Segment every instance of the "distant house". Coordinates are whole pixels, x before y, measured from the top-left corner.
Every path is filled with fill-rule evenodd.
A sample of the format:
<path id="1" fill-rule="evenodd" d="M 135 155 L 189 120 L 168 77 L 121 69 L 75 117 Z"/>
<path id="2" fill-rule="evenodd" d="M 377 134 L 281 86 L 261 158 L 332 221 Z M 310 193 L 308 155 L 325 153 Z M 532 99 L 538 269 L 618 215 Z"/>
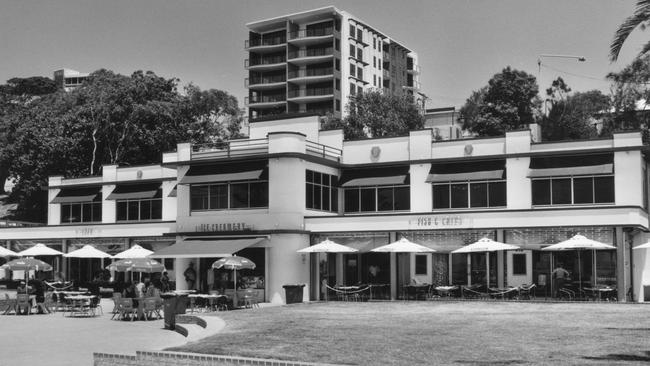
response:
<path id="1" fill-rule="evenodd" d="M 466 137 L 462 129 L 462 124 L 459 113 L 454 107 L 446 107 L 440 108 L 426 109 L 424 114 L 425 120 L 424 128 L 432 128 L 434 139 L 439 140 L 452 140 Z"/>
<path id="2" fill-rule="evenodd" d="M 75 70 L 69 69 L 63 69 L 57 70 L 53 72 L 54 80 L 58 86 L 62 87 L 66 91 L 70 91 L 80 86 L 87 77 L 88 77 L 89 73 L 83 73 Z"/>

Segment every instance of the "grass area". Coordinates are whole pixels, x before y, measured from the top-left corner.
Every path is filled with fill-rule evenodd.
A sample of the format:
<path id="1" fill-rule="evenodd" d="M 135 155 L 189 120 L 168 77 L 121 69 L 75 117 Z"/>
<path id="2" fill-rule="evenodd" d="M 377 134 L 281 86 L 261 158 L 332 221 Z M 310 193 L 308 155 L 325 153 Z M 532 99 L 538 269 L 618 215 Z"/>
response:
<path id="1" fill-rule="evenodd" d="M 622 364 L 650 362 L 650 306 L 641 304 L 579 303 L 458 302 L 424 302 L 316 303 L 209 314 L 223 318 L 227 325 L 220 334 L 172 350 L 179 351 L 330 363 L 363 365 L 467 364 L 471 365 L 542 364 Z"/>

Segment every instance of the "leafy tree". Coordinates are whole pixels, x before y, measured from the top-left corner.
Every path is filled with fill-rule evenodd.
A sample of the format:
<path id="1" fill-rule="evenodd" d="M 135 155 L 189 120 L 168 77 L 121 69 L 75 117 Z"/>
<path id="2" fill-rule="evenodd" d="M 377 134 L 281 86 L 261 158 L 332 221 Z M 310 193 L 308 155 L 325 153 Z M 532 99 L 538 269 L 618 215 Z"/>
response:
<path id="1" fill-rule="evenodd" d="M 596 137 L 598 131 L 593 127 L 600 115 L 609 109 L 610 99 L 598 90 L 583 92 L 579 92 L 566 96 L 562 99 L 554 101 L 548 115 L 543 118 L 541 122 L 542 128 L 542 136 L 543 140 L 552 141 L 568 139 L 584 139 Z"/>
<path id="2" fill-rule="evenodd" d="M 633 14 L 625 20 L 618 28 L 610 45 L 610 54 L 609 56 L 611 61 L 616 61 L 625 42 L 631 33 L 638 28 L 644 31 L 650 24 L 650 0 L 638 0 Z M 643 46 L 643 47 L 638 56 L 645 55 L 650 49 L 650 41 Z"/>
<path id="3" fill-rule="evenodd" d="M 188 132 L 191 140 L 218 143 L 225 139 L 230 139 L 242 137 L 240 130 L 243 119 L 243 111 L 239 109 L 237 98 L 224 91 L 213 89 L 203 91 L 196 86 L 190 84 L 185 90 L 187 96 L 184 113 L 187 116 L 191 116 Z"/>
<path id="4" fill-rule="evenodd" d="M 650 91 L 648 87 L 650 84 L 650 55 L 645 55 L 635 59 L 633 62 L 617 73 L 611 73 L 606 76 L 612 83 L 612 105 L 613 113 L 609 114 L 605 119 L 603 125 L 605 135 L 609 134 L 613 131 L 619 129 L 639 129 L 648 130 L 650 126 L 650 115 L 645 111 L 638 110 L 639 105 L 644 102 L 650 101 Z"/>
<path id="5" fill-rule="evenodd" d="M 420 129 L 424 126 L 424 118 L 419 112 L 418 108 L 410 97 L 385 94 L 377 90 L 370 90 L 351 97 L 346 107 L 348 113 L 341 123 L 344 130 L 345 139 L 356 139 L 372 137 L 385 137 L 407 135 L 409 130 Z"/>
<path id="6" fill-rule="evenodd" d="M 506 67 L 502 72 L 494 75 L 489 81 L 487 86 L 473 93 L 461 109 L 461 115 L 465 129 L 482 136 L 495 136 L 502 135 L 507 131 L 516 130 L 535 122 L 535 114 L 539 106 L 538 89 L 535 77 L 525 72 Z"/>
<path id="7" fill-rule="evenodd" d="M 7 85 L 5 86 L 12 95 L 22 95 L 39 96 L 54 93 L 57 89 L 57 85 L 53 80 L 46 77 L 38 76 L 33 77 L 23 78 L 13 78 L 7 81 Z"/>

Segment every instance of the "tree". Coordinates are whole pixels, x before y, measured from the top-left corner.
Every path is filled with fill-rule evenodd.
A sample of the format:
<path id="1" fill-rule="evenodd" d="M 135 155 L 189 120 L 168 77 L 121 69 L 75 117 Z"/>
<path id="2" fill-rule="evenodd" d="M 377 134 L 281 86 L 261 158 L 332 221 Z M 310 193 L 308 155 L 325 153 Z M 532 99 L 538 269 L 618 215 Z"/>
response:
<path id="1" fill-rule="evenodd" d="M 638 28 L 644 31 L 650 24 L 650 0 L 638 0 L 633 14 L 625 20 L 618 28 L 610 45 L 610 61 L 616 61 L 625 42 L 633 31 Z M 647 42 L 638 55 L 639 57 L 646 54 L 650 49 L 650 42 Z"/>
<path id="2" fill-rule="evenodd" d="M 372 137 L 385 137 L 407 135 L 409 130 L 420 129 L 424 126 L 424 119 L 411 97 L 386 94 L 376 90 L 370 90 L 351 97 L 346 107 L 348 113 L 341 123 L 344 130 L 345 139 L 356 139 Z"/>
<path id="3" fill-rule="evenodd" d="M 640 110 L 639 105 L 650 100 L 650 91 L 647 86 L 650 85 L 650 55 L 645 55 L 635 59 L 634 61 L 617 73 L 611 73 L 606 76 L 612 83 L 612 105 L 613 113 L 608 114 L 605 119 L 603 125 L 605 135 L 609 134 L 613 131 L 619 129 L 639 129 L 648 130 L 650 126 L 650 115 L 645 111 Z"/>
<path id="4" fill-rule="evenodd" d="M 593 127 L 598 117 L 609 109 L 610 99 L 598 90 L 583 92 L 579 92 L 566 96 L 562 99 L 554 101 L 548 115 L 543 117 L 541 122 L 542 128 L 542 139 L 548 141 L 553 141 L 569 139 L 584 139 L 596 137 L 598 131 Z"/>
<path id="5" fill-rule="evenodd" d="M 464 122 L 464 128 L 481 136 L 495 136 L 502 135 L 507 131 L 516 130 L 535 122 L 535 113 L 539 106 L 538 89 L 535 77 L 525 72 L 512 69 L 508 66 L 490 79 L 487 86 L 473 93 L 461 109 L 461 116 Z"/>

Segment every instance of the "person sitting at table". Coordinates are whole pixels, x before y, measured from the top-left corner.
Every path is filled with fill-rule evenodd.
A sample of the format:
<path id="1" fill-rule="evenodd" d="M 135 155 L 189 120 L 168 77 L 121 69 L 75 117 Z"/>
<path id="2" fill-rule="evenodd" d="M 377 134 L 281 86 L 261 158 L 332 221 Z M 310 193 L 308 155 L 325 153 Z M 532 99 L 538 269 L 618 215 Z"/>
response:
<path id="1" fill-rule="evenodd" d="M 43 282 L 36 278 L 32 278 L 28 283 L 31 288 L 30 294 L 35 295 L 35 302 L 38 309 L 38 314 L 44 314 L 45 304 L 44 306 L 45 300 L 45 291 Z"/>
<path id="2" fill-rule="evenodd" d="M 141 279 L 135 286 L 137 297 L 144 297 L 146 290 L 146 285 Z"/>
<path id="3" fill-rule="evenodd" d="M 17 293 L 26 293 L 27 289 L 27 286 L 25 282 L 24 281 L 20 281 L 19 285 L 17 287 Z"/>
<path id="4" fill-rule="evenodd" d="M 124 299 L 125 298 L 131 298 L 133 302 L 133 306 L 137 308 L 138 302 L 136 299 L 138 297 L 137 292 L 135 285 L 135 284 L 131 283 L 127 283 L 122 295 Z"/>
<path id="5" fill-rule="evenodd" d="M 146 297 L 160 297 L 160 291 L 154 286 L 153 282 L 149 282 L 149 284 L 147 288 L 146 289 Z"/>

